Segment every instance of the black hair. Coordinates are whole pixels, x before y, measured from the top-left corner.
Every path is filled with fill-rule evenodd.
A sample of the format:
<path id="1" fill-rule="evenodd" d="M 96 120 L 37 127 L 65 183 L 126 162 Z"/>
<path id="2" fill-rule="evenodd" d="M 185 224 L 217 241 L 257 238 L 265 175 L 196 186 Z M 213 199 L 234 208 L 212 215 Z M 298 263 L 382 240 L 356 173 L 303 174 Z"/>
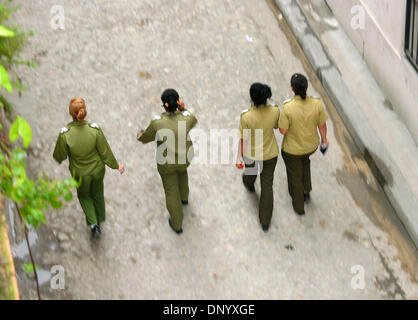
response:
<path id="1" fill-rule="evenodd" d="M 291 79 L 291 85 L 296 95 L 298 95 L 302 97 L 302 99 L 306 99 L 307 96 L 308 82 L 307 78 L 304 75 L 297 73 L 293 75 Z"/>
<path id="2" fill-rule="evenodd" d="M 256 107 L 257 106 L 264 105 L 267 103 L 267 99 L 270 99 L 272 96 L 271 88 L 267 85 L 259 83 L 255 83 L 251 85 L 250 92 L 250 96 Z"/>
<path id="3" fill-rule="evenodd" d="M 161 97 L 161 99 L 166 110 L 170 113 L 174 113 L 177 109 L 178 107 L 179 95 L 176 90 L 172 89 L 168 89 L 164 91 Z"/>

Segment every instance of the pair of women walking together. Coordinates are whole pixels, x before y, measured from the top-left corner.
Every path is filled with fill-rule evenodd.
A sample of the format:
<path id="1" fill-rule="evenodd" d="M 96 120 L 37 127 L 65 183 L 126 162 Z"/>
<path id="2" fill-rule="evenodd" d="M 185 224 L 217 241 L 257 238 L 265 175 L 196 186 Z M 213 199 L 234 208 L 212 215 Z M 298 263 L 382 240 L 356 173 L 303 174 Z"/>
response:
<path id="1" fill-rule="evenodd" d="M 70 103 L 69 112 L 74 120 L 62 129 L 58 137 L 54 151 L 53 156 L 58 163 L 62 163 L 65 159 L 69 158 L 69 169 L 73 177 L 80 182 L 77 191 L 77 196 L 86 217 L 86 221 L 94 237 L 98 237 L 101 233 L 100 223 L 104 222 L 106 217 L 103 182 L 105 174 L 105 166 L 119 170 L 120 174 L 124 174 L 124 166 L 118 163 L 100 127 L 94 123 L 89 123 L 84 120 L 87 114 L 85 102 L 80 98 L 74 98 Z M 157 152 L 157 156 L 167 157 L 167 154 L 174 154 L 172 162 L 162 164 L 158 161 L 158 171 L 161 177 L 165 191 L 167 208 L 171 216 L 169 223 L 172 229 L 177 233 L 182 233 L 183 210 L 181 205 L 187 205 L 189 193 L 187 168 L 190 164 L 192 151 L 192 143 L 187 133 L 196 125 L 197 121 L 196 117 L 186 110 L 183 103 L 179 99 L 178 93 L 172 89 L 168 89 L 163 93 L 161 98 L 163 103 L 164 113 L 154 118 L 146 130 L 138 132 L 137 139 L 143 143 L 155 141 L 160 130 L 170 130 L 174 135 L 175 143 L 169 144 L 161 156 Z M 184 122 L 187 135 L 184 148 L 178 148 L 179 132 L 178 125 L 180 121 Z M 157 139 L 158 146 L 166 142 L 166 139 Z M 182 158 L 186 159 L 185 163 L 178 161 Z"/>
<path id="2" fill-rule="evenodd" d="M 295 96 L 291 99 L 284 101 L 281 112 L 278 106 L 267 105 L 267 100 L 272 97 L 271 89 L 266 85 L 258 83 L 253 84 L 250 89 L 250 95 L 254 105 L 249 109 L 243 111 L 240 120 L 240 127 L 241 139 L 239 145 L 237 164 L 238 168 L 242 168 L 245 163 L 245 171 L 243 177 L 243 183 L 250 192 L 255 192 L 254 184 L 259 173 L 260 177 L 261 192 L 259 207 L 259 217 L 263 230 L 267 232 L 269 228 L 272 216 L 274 199 L 273 194 L 273 182 L 275 169 L 278 159 L 279 149 L 274 132 L 277 128 L 284 135 L 281 154 L 286 167 L 289 193 L 292 199 L 292 204 L 295 212 L 300 215 L 305 215 L 304 202 L 310 201 L 310 193 L 312 189 L 310 165 L 310 157 L 317 149 L 320 143 L 318 133 L 319 129 L 322 145 L 328 147 L 329 143 L 326 136 L 327 132 L 326 123 L 328 116 L 320 99 L 307 96 L 308 83 L 307 78 L 300 74 L 294 74 L 291 79 L 291 86 Z M 257 130 L 261 129 L 263 133 L 263 138 L 258 141 L 255 136 Z M 262 150 L 261 154 L 256 150 Z"/>
<path id="3" fill-rule="evenodd" d="M 241 137 L 237 163 L 239 167 L 245 163 L 245 172 L 242 180 L 249 191 L 254 191 L 254 183 L 259 173 L 261 177 L 261 191 L 259 213 L 263 230 L 268 231 L 273 209 L 273 178 L 279 152 L 274 130 L 278 128 L 283 135 L 282 156 L 286 165 L 289 189 L 295 211 L 300 214 L 304 214 L 304 200 L 308 200 L 311 189 L 309 156 L 317 150 L 319 144 L 318 127 L 324 144 L 329 145 L 326 136 L 326 125 L 327 115 L 320 99 L 305 96 L 309 84 L 303 75 L 297 74 L 292 77 L 291 84 L 296 97 L 285 102 L 281 113 L 278 106 L 267 105 L 267 100 L 272 96 L 270 87 L 257 83 L 251 86 L 250 95 L 254 105 L 242 113 L 240 124 Z M 118 169 L 122 175 L 125 167 L 117 162 L 109 145 L 99 125 L 84 120 L 87 114 L 86 107 L 83 99 L 77 98 L 71 101 L 69 108 L 73 121 L 62 129 L 58 137 L 53 156 L 60 163 L 69 158 L 69 169 L 74 178 L 81 182 L 76 192 L 81 206 L 86 216 L 86 220 L 94 236 L 101 234 L 100 223 L 105 222 L 105 207 L 103 183 L 106 165 L 113 169 Z M 157 141 L 157 145 L 166 147 L 157 149 L 157 167 L 164 187 L 167 209 L 170 215 L 169 225 L 178 234 L 182 233 L 183 215 L 183 206 L 188 204 L 189 190 L 187 170 L 192 160 L 193 148 L 189 133 L 197 124 L 197 118 L 187 110 L 174 89 L 167 89 L 161 96 L 165 112 L 153 118 L 146 131 L 138 131 L 137 138 L 142 143 Z M 169 130 L 174 138 L 174 143 L 167 143 L 167 136 L 159 137 L 161 130 Z M 257 139 L 254 138 L 256 130 L 262 130 L 262 145 L 257 145 Z M 170 162 L 160 162 L 159 158 L 167 158 L 168 153 L 173 156 Z M 186 140 L 179 144 L 179 139 L 184 139 L 184 135 L 179 132 L 180 127 L 184 129 L 186 134 Z M 261 154 L 254 153 L 261 148 Z"/>

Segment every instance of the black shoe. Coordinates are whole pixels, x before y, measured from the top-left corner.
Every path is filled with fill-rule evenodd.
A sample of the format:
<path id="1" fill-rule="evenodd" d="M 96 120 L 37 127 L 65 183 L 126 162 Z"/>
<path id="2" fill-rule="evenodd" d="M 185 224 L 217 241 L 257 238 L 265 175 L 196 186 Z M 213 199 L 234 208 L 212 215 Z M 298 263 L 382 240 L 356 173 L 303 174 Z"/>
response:
<path id="1" fill-rule="evenodd" d="M 178 234 L 182 234 L 183 233 L 183 229 L 178 230 L 174 229 L 173 225 L 172 227 L 171 217 L 169 220 L 169 224 L 172 230 Z"/>
<path id="2" fill-rule="evenodd" d="M 267 225 L 262 225 L 262 228 L 264 232 L 268 232 L 270 225 L 269 224 Z"/>
<path id="3" fill-rule="evenodd" d="M 183 201 L 182 199 L 182 204 L 184 205 L 188 205 L 189 201 L 188 203 L 188 200 Z"/>
<path id="4" fill-rule="evenodd" d="M 304 210 L 300 211 L 297 211 L 295 210 L 296 213 L 301 216 L 305 215 L 305 211 Z"/>
<path id="5" fill-rule="evenodd" d="M 254 193 L 255 192 L 255 188 L 253 184 L 251 187 L 249 187 L 247 186 L 244 181 L 244 175 L 242 176 L 243 182 L 243 183 L 246 188 L 250 193 Z"/>
<path id="6" fill-rule="evenodd" d="M 98 238 L 100 236 L 101 232 L 100 227 L 99 229 L 98 225 L 95 225 L 91 227 L 91 230 L 93 238 Z"/>
<path id="7" fill-rule="evenodd" d="M 303 208 L 302 211 L 299 211 L 295 209 L 295 205 L 292 201 L 292 205 L 295 212 L 296 213 L 301 216 L 304 215 L 305 215 L 305 212 Z"/>
<path id="8" fill-rule="evenodd" d="M 304 194 L 304 202 L 309 202 L 310 200 L 310 193 L 306 193 L 308 194 Z"/>

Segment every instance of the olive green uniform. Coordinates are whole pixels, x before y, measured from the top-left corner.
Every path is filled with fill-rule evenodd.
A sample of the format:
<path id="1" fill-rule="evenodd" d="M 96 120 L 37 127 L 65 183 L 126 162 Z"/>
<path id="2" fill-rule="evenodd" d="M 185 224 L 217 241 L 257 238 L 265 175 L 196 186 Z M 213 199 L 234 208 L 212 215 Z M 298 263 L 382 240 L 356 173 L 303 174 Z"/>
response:
<path id="1" fill-rule="evenodd" d="M 304 194 L 308 194 L 312 189 L 311 180 L 310 161 L 309 157 L 317 150 L 320 140 L 317 127 L 324 124 L 327 121 L 328 117 L 320 98 L 310 97 L 303 99 L 298 95 L 293 98 L 285 101 L 282 108 L 279 123 L 280 129 L 288 130 L 283 139 L 282 148 L 282 154 L 286 167 L 289 193 L 290 193 L 295 211 L 300 212 L 304 212 Z"/>
<path id="2" fill-rule="evenodd" d="M 105 212 L 104 189 L 103 181 L 105 174 L 105 165 L 117 170 L 119 166 L 105 137 L 101 129 L 97 124 L 84 121 L 78 122 L 73 121 L 62 129 L 58 137 L 53 155 L 54 159 L 61 164 L 68 156 L 69 160 L 69 169 L 72 175 L 77 181 L 81 180 L 81 184 L 77 189 L 77 195 L 81 206 L 86 216 L 87 225 L 94 225 L 105 221 Z"/>
<path id="3" fill-rule="evenodd" d="M 259 207 L 259 217 L 261 225 L 269 225 L 272 217 L 274 197 L 273 196 L 273 180 L 279 149 L 273 129 L 278 129 L 278 124 L 280 113 L 278 106 L 262 105 L 257 107 L 253 106 L 249 109 L 243 111 L 241 115 L 240 124 L 240 131 L 241 137 L 244 141 L 244 153 L 245 169 L 243 181 L 247 188 L 252 188 L 260 172 L 260 177 L 261 191 Z M 262 142 L 257 139 L 257 129 L 262 131 Z M 246 144 L 251 140 L 251 145 Z"/>
<path id="4" fill-rule="evenodd" d="M 173 228 L 176 230 L 182 230 L 183 214 L 182 202 L 188 201 L 189 194 L 188 175 L 187 169 L 193 156 L 193 146 L 189 136 L 189 132 L 197 123 L 196 117 L 186 110 L 178 111 L 171 114 L 166 112 L 158 116 L 154 117 L 147 129 L 137 139 L 144 144 L 157 140 L 157 149 L 156 156 L 158 171 L 161 177 L 165 193 L 166 202 L 166 206 L 171 218 Z"/>

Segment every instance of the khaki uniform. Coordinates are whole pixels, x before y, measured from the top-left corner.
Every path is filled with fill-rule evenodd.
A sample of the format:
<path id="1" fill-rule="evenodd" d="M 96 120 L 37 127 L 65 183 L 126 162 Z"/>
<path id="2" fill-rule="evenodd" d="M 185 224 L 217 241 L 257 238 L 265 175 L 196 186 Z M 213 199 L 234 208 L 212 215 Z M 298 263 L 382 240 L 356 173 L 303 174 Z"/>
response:
<path id="1" fill-rule="evenodd" d="M 81 206 L 86 216 L 87 225 L 98 224 L 105 221 L 105 212 L 104 189 L 103 181 L 105 174 L 105 164 L 113 169 L 118 169 L 119 165 L 115 158 L 109 145 L 102 131 L 98 125 L 94 123 L 89 123 L 85 121 L 79 122 L 72 122 L 62 129 L 58 137 L 53 155 L 54 159 L 61 164 L 68 156 L 69 160 L 69 170 L 74 178 L 81 183 L 77 190 L 77 195 Z"/>
<path id="2" fill-rule="evenodd" d="M 324 124 L 328 120 L 328 116 L 325 110 L 320 98 L 310 97 L 303 99 L 297 95 L 293 98 L 288 100 L 283 103 L 279 123 L 279 128 L 289 130 L 283 138 L 282 149 L 282 156 L 286 166 L 289 192 L 292 198 L 295 211 L 300 212 L 304 212 L 304 194 L 308 194 L 312 189 L 311 182 L 310 161 L 309 157 L 317 150 L 320 140 L 317 127 Z"/>
<path id="3" fill-rule="evenodd" d="M 272 217 L 274 197 L 273 196 L 273 180 L 279 149 L 274 132 L 278 127 L 280 112 L 278 106 L 263 105 L 257 107 L 253 105 L 250 109 L 242 111 L 240 123 L 240 131 L 241 137 L 244 141 L 244 154 L 245 169 L 243 181 L 247 188 L 252 189 L 259 173 L 260 175 L 261 193 L 259 207 L 259 217 L 261 225 L 269 225 Z M 257 130 L 262 130 L 262 142 L 257 139 Z"/>
<path id="4" fill-rule="evenodd" d="M 250 159 L 262 161 L 269 160 L 278 156 L 279 152 L 279 149 L 274 132 L 274 129 L 278 129 L 278 124 L 280 113 L 278 106 L 271 106 L 260 106 L 259 107 L 253 106 L 249 109 L 244 110 L 241 115 L 239 131 L 240 129 L 241 138 L 247 141 L 251 140 L 251 146 L 244 147 L 244 156 Z M 262 131 L 262 144 L 260 139 L 256 139 L 257 129 Z"/>
<path id="5" fill-rule="evenodd" d="M 157 147 L 156 158 L 158 170 L 161 177 L 165 193 L 166 202 L 166 206 L 171 218 L 173 228 L 177 230 L 182 230 L 183 214 L 182 202 L 188 201 L 189 194 L 188 177 L 187 169 L 193 157 L 193 146 L 189 136 L 189 132 L 197 123 L 196 117 L 186 110 L 180 111 L 178 110 L 172 114 L 166 112 L 154 118 L 144 133 L 139 136 L 138 140 L 143 143 L 148 143 L 157 140 Z"/>

